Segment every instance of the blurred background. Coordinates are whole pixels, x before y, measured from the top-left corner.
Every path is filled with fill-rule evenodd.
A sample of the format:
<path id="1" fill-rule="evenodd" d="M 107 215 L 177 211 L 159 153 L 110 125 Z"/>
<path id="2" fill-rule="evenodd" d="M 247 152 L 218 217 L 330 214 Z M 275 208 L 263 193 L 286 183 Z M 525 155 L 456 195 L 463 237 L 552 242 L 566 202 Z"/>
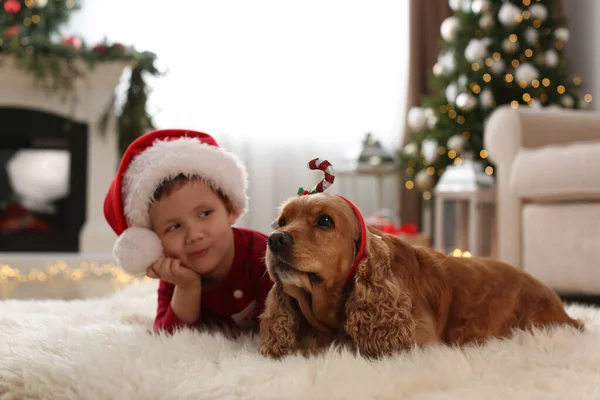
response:
<path id="1" fill-rule="evenodd" d="M 330 160 L 336 169 L 336 183 L 328 190 L 347 196 L 359 206 L 370 224 L 416 245 L 429 246 L 456 257 L 493 256 L 522 267 L 566 295 L 600 295 L 600 279 L 595 279 L 600 233 L 600 183 L 593 173 L 600 151 L 600 121 L 594 101 L 600 90 L 596 45 L 600 4 L 592 0 L 535 0 L 277 1 L 273 0 L 170 3 L 156 0 L 1 0 L 0 15 L 0 298 L 79 298 L 99 295 L 139 280 L 120 271 L 110 253 L 116 236 L 102 218 L 102 202 L 124 149 L 134 138 L 154 128 L 186 128 L 211 133 L 222 146 L 239 154 L 249 169 L 251 210 L 238 224 L 267 233 L 282 201 L 295 194 L 299 186 L 312 187 L 322 176 L 307 169 L 308 160 L 317 157 Z"/>

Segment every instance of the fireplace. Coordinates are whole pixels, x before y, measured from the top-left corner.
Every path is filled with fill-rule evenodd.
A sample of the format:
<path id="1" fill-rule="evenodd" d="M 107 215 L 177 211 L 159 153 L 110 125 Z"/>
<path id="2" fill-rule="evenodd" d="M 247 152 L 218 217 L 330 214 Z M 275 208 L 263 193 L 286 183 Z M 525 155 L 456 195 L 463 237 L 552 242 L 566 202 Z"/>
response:
<path id="1" fill-rule="evenodd" d="M 64 263 L 71 268 L 79 268 L 82 263 L 113 263 L 112 248 L 117 237 L 103 218 L 103 200 L 118 166 L 117 138 L 115 120 L 110 120 L 106 133 L 99 132 L 98 121 L 115 94 L 115 90 L 127 65 L 120 62 L 99 63 L 83 77 L 74 81 L 73 94 L 77 101 L 64 100 L 58 95 L 46 92 L 35 83 L 32 76 L 14 65 L 12 58 L 0 55 L 0 168 L 0 193 L 5 221 L 7 204 L 13 205 L 10 216 L 27 218 L 9 220 L 10 233 L 4 225 L 4 233 L 0 235 L 0 268 L 5 265 L 24 271 Z M 18 170 L 17 175 L 23 175 L 22 166 L 43 165 L 44 178 L 36 182 L 44 196 L 28 192 L 32 187 L 15 189 L 6 168 L 9 162 L 9 167 Z M 15 231 L 18 222 L 29 224 L 31 229 Z M 33 170 L 34 177 L 43 175 Z M 20 178 L 19 183 L 28 182 Z"/>
<path id="2" fill-rule="evenodd" d="M 79 252 L 79 236 L 86 217 L 86 188 L 88 129 L 87 124 L 71 121 L 66 117 L 43 111 L 21 107 L 0 107 L 0 120 L 3 126 L 0 130 L 0 252 Z"/>

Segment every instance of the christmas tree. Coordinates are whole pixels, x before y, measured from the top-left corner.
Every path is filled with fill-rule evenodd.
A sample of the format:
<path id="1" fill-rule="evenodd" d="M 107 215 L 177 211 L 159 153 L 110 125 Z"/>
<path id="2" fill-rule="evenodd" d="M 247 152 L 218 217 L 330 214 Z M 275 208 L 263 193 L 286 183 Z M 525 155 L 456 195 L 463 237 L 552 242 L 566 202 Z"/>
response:
<path id="1" fill-rule="evenodd" d="M 406 188 L 411 189 L 415 187 L 422 191 L 425 200 L 431 198 L 431 190 L 448 166 L 461 163 L 465 153 L 469 152 L 475 160 L 480 161 L 488 175 L 494 175 L 494 166 L 489 162 L 483 141 L 484 125 L 491 112 L 499 105 L 508 104 L 512 107 L 555 108 L 586 108 L 592 99 L 590 94 L 580 97 L 581 78 L 569 74 L 564 53 L 569 34 L 564 18 L 556 17 L 556 3 L 552 0 L 449 0 L 453 14 L 441 23 L 441 50 L 432 72 L 432 84 L 436 93 L 423 99 L 421 106 L 412 108 L 407 115 L 411 137 L 399 154 L 401 166 L 406 170 Z"/>

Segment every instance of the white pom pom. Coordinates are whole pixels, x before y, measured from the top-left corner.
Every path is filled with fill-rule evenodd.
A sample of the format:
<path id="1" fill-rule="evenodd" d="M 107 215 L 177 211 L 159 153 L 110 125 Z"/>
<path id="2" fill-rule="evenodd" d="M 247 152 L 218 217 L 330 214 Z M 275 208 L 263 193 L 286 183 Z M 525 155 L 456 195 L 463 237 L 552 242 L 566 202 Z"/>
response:
<path id="1" fill-rule="evenodd" d="M 116 257 L 118 265 L 126 272 L 133 275 L 144 275 L 147 268 L 163 254 L 162 245 L 159 237 L 151 229 L 136 227 L 132 227 L 125 230 L 118 238 L 113 247 L 113 255 Z"/>

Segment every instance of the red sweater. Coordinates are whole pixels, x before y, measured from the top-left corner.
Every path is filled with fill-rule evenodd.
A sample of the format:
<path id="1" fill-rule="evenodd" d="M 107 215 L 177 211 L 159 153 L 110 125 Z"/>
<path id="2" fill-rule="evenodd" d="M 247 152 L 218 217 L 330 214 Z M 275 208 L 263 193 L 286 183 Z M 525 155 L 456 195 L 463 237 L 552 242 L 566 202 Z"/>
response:
<path id="1" fill-rule="evenodd" d="M 232 266 L 227 276 L 216 288 L 202 289 L 201 304 L 201 317 L 196 323 L 189 323 L 179 320 L 173 311 L 170 305 L 174 290 L 174 285 L 161 280 L 158 289 L 158 304 L 154 327 L 156 331 L 162 330 L 172 333 L 176 329 L 182 327 L 197 327 L 214 323 L 227 325 L 242 328 L 252 327 L 258 330 L 258 315 L 264 311 L 266 297 L 272 285 L 270 278 L 266 271 L 264 260 L 266 248 L 267 236 L 255 231 L 233 227 L 235 252 Z"/>

